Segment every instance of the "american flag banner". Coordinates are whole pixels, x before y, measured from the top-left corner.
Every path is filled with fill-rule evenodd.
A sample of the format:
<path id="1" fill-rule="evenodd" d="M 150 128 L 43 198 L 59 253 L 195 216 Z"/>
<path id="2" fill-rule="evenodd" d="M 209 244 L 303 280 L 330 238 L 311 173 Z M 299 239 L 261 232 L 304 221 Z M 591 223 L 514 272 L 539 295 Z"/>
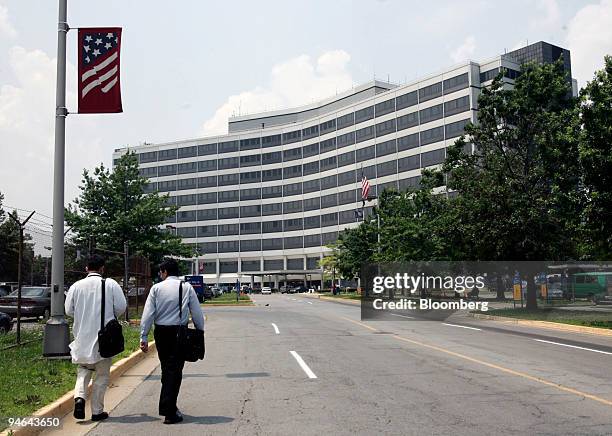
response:
<path id="1" fill-rule="evenodd" d="M 362 200 L 367 201 L 370 188 L 370 184 L 365 174 L 362 175 L 361 188 L 361 192 Z"/>
<path id="2" fill-rule="evenodd" d="M 111 28 L 78 28 L 78 113 L 113 113 L 122 112 L 122 106 L 120 86 L 120 60 L 121 28 L 115 27 Z"/>

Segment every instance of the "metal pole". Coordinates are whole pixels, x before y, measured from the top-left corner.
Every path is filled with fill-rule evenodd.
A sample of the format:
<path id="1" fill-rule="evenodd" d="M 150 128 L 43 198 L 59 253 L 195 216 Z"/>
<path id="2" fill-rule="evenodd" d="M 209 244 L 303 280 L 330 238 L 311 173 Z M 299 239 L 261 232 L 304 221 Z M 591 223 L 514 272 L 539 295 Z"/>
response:
<path id="1" fill-rule="evenodd" d="M 127 304 L 126 308 L 125 317 L 126 321 L 129 321 L 129 293 L 128 278 L 129 280 L 128 273 L 128 243 L 126 240 L 124 243 L 124 291 L 126 295 Z"/>
<path id="2" fill-rule="evenodd" d="M 23 228 L 20 224 L 19 229 L 19 235 L 18 258 L 18 285 L 17 308 L 17 313 L 16 336 L 16 340 L 17 344 L 20 344 L 21 336 L 21 310 L 22 288 L 22 268 L 23 246 Z"/>
<path id="3" fill-rule="evenodd" d="M 66 41 L 69 28 L 67 22 L 67 0 L 59 0 L 57 51 L 57 70 L 56 93 L 55 126 L 54 179 L 53 202 L 52 273 L 51 316 L 45 326 L 43 349 L 43 355 L 47 357 L 57 357 L 70 355 L 69 346 L 69 328 L 64 315 L 64 181 L 65 159 L 65 123 L 67 112 L 65 105 L 66 83 Z"/>

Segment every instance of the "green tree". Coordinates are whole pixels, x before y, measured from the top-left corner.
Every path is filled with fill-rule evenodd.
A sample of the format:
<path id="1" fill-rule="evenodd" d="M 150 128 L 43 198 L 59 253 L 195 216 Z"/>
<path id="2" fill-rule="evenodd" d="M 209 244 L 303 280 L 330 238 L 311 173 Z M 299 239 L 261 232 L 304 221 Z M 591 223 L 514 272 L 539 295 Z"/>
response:
<path id="1" fill-rule="evenodd" d="M 137 253 L 149 257 L 152 262 L 159 262 L 165 255 L 191 256 L 191 250 L 181 242 L 181 238 L 162 228 L 168 217 L 175 215 L 177 207 L 169 203 L 169 196 L 155 193 L 144 193 L 147 180 L 139 175 L 137 156 L 130 152 L 121 157 L 112 172 L 103 165 L 94 169 L 93 174 L 84 169 L 80 196 L 66 209 L 66 221 L 76 235 L 75 243 L 82 247 L 88 247 L 90 243 L 95 246 L 114 251 L 122 252 L 126 241 L 129 245 L 130 253 Z"/>
<path id="2" fill-rule="evenodd" d="M 579 157 L 585 192 L 585 205 L 582 215 L 584 241 L 581 246 L 582 256 L 589 259 L 602 260 L 612 260 L 612 56 L 606 56 L 604 69 L 595 73 L 595 77 L 580 92 L 580 114 L 582 126 L 580 133 Z"/>
<path id="3" fill-rule="evenodd" d="M 448 178 L 448 186 L 459 194 L 454 201 L 456 226 L 465 247 L 466 260 L 562 260 L 574 257 L 576 253 L 575 241 L 580 197 L 577 136 L 578 126 L 574 101 L 570 96 L 569 82 L 560 62 L 543 65 L 527 64 L 522 67 L 522 73 L 511 89 L 504 85 L 501 75 L 496 78 L 491 87 L 483 89 L 478 102 L 478 124 L 465 126 L 466 137 L 461 137 L 448 151 L 443 170 Z M 527 308 L 537 308 L 536 290 L 532 280 L 528 280 Z M 526 270 L 525 277 L 533 277 L 534 272 Z"/>

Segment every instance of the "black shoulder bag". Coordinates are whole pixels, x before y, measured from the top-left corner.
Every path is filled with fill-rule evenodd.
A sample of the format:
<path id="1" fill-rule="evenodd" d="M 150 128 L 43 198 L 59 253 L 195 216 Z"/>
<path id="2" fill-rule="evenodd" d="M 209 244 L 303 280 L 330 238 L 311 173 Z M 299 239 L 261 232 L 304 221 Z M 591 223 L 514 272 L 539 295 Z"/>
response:
<path id="1" fill-rule="evenodd" d="M 105 279 L 102 279 L 101 315 L 101 326 L 98 335 L 99 352 L 102 358 L 107 358 L 112 357 L 124 351 L 124 339 L 121 325 L 115 317 L 105 325 L 104 323 L 105 313 Z"/>
<path id="2" fill-rule="evenodd" d="M 183 283 L 181 280 L 179 287 L 179 324 L 177 338 L 179 353 L 184 360 L 190 362 L 195 362 L 204 358 L 205 354 L 205 347 L 204 330 L 192 329 L 185 325 L 182 324 L 182 307 Z"/>

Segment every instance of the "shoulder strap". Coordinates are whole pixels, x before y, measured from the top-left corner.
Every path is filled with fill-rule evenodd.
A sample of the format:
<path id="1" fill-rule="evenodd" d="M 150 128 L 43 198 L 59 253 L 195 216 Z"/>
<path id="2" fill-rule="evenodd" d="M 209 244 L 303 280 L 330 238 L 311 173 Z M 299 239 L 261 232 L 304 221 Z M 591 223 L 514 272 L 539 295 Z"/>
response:
<path id="1" fill-rule="evenodd" d="M 179 324 L 182 324 L 182 304 L 183 286 L 182 288 L 183 283 L 184 282 L 180 281 L 179 288 Z"/>
<path id="2" fill-rule="evenodd" d="M 104 322 L 105 312 L 105 280 L 103 277 L 101 287 L 102 291 L 101 300 L 101 330 L 103 330 L 105 326 Z"/>

